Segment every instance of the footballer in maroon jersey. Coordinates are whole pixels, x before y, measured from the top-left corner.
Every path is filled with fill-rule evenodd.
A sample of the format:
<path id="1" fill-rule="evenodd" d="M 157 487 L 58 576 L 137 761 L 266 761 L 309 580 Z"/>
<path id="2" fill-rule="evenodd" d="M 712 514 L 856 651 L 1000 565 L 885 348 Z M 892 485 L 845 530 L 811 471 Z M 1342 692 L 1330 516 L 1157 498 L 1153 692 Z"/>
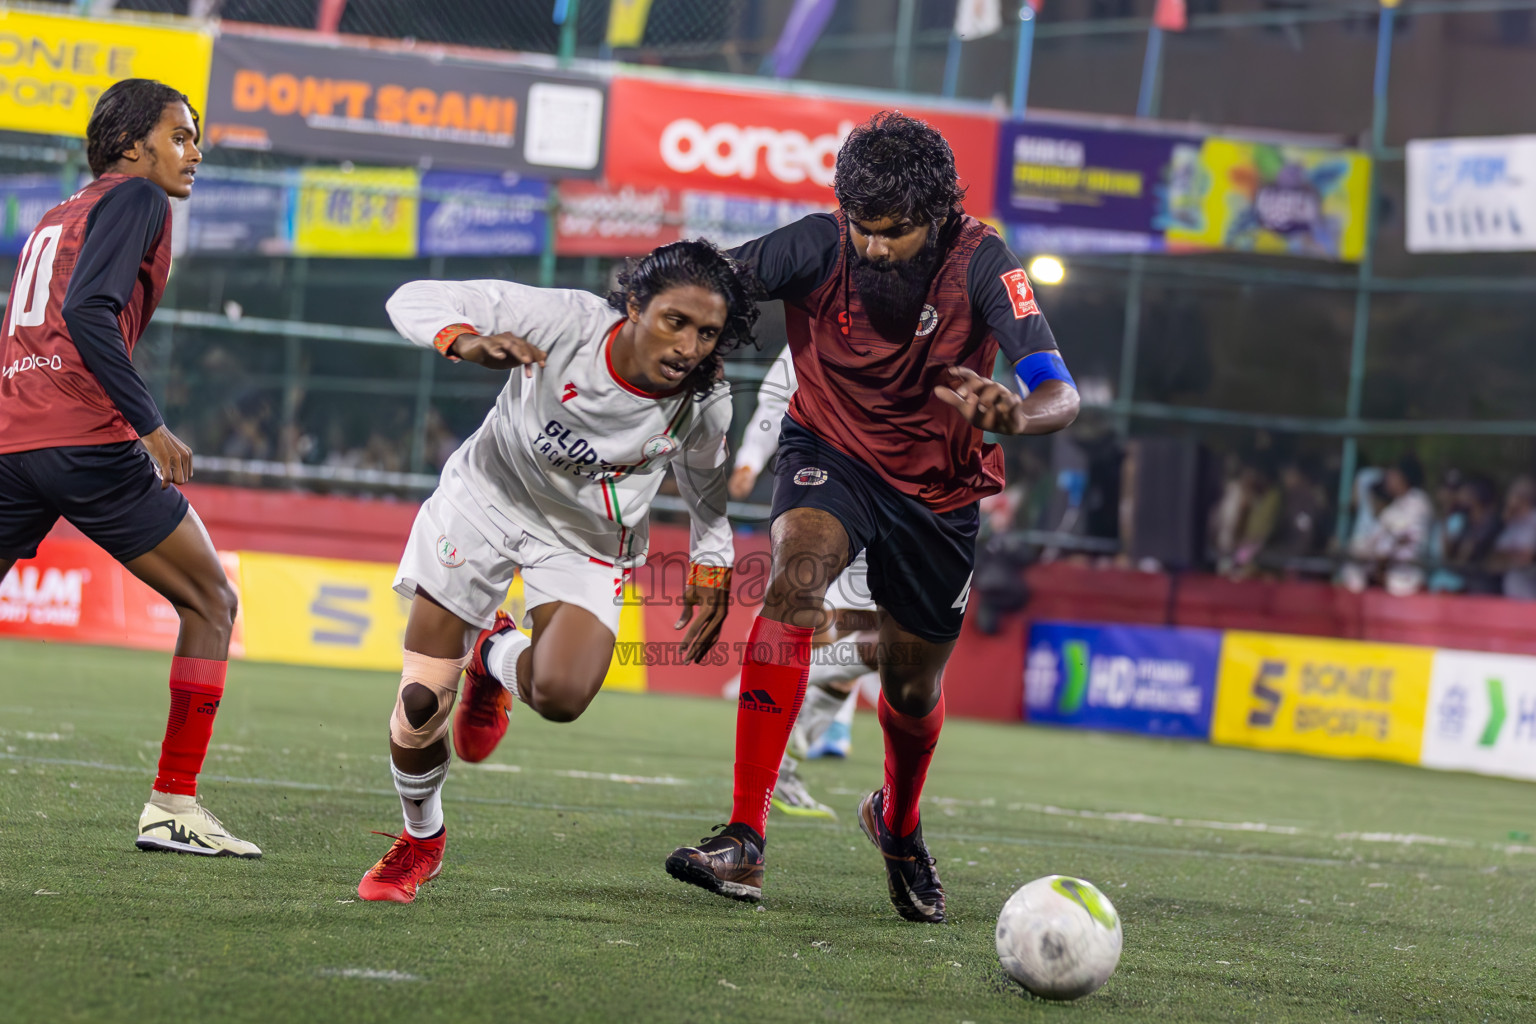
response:
<path id="1" fill-rule="evenodd" d="M 822 617 L 826 587 L 860 550 L 867 556 L 869 592 L 879 607 L 880 722 L 885 738 L 885 783 L 859 804 L 860 827 L 883 854 L 891 902 L 907 921 L 941 922 L 945 913 L 943 889 L 922 836 L 917 804 L 944 718 L 940 676 L 958 635 L 969 595 L 981 498 L 1003 487 L 1003 455 L 982 434 L 1048 434 L 1072 423 L 1079 397 L 1023 269 L 994 230 L 964 213 L 952 152 L 941 134 L 922 122 L 888 110 L 852 131 L 839 153 L 833 180 L 839 211 L 811 216 L 742 246 L 734 254 L 754 270 L 763 297 L 783 300 L 798 387 L 782 424 L 771 524 L 772 571 L 741 674 L 732 819 L 717 835 L 673 852 L 665 866 L 678 879 L 739 900 L 761 897 L 766 809 L 787 740 L 805 693 L 810 637 Z M 1015 370 L 1023 395 L 990 379 L 1000 350 Z"/>
<path id="2" fill-rule="evenodd" d="M 59 518 L 66 518 L 172 604 L 182 622 L 170 672 L 171 708 L 152 796 L 142 809 L 137 844 L 142 849 L 258 858 L 259 847 L 233 836 L 197 801 L 196 786 L 223 690 L 237 599 L 205 529 L 178 488 L 192 473 L 192 451 L 168 430 L 130 357 L 163 293 L 171 261 L 171 197 L 188 197 L 201 156 L 198 118 L 185 95 L 157 81 L 126 78 L 102 92 L 87 126 L 87 154 L 94 181 L 44 215 L 23 246 L 0 333 L 0 579 L 18 559 L 31 558 Z"/>

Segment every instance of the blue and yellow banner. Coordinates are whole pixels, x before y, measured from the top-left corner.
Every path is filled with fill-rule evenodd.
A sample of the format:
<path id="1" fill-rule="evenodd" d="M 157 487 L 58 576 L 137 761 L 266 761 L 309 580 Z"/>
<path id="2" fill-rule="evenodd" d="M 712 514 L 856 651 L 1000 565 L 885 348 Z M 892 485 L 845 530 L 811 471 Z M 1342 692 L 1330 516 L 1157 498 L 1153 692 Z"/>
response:
<path id="1" fill-rule="evenodd" d="M 1371 160 L 1359 151 L 1258 143 L 1218 137 L 1206 138 L 1197 149 L 1176 147 L 1170 185 L 1166 237 L 1168 249 L 1210 249 L 1319 258 L 1358 263 L 1364 251 L 1366 206 L 1370 186 Z"/>

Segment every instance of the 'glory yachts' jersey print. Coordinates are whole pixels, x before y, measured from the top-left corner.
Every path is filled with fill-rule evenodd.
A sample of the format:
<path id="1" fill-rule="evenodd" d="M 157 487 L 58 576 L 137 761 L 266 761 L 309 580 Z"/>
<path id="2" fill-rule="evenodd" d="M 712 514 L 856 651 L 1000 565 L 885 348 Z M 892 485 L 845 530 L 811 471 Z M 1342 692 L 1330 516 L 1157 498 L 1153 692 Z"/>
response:
<path id="1" fill-rule="evenodd" d="M 481 507 L 464 512 L 495 523 L 504 520 L 538 538 L 620 566 L 640 565 L 646 554 L 649 508 L 669 464 L 694 517 L 694 555 L 729 562 L 732 547 L 725 512 L 725 435 L 732 416 L 728 388 L 722 383 L 701 400 L 690 393 L 659 397 L 640 391 L 621 379 L 612 368 L 612 346 L 623 321 L 601 298 L 586 292 L 535 288 L 504 281 L 419 281 L 401 287 L 386 306 L 398 330 L 413 342 L 427 346 L 445 326 L 462 323 L 483 334 L 512 333 L 547 353 L 545 366 L 513 370 L 484 424 L 444 466 L 444 480 L 454 477 Z"/>

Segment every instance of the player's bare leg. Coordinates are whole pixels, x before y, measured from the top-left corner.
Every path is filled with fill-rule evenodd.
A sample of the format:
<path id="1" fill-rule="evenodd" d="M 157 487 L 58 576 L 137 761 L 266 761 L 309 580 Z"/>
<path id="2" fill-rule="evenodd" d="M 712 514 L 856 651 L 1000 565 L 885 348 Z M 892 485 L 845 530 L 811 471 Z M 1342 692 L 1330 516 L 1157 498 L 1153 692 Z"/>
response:
<path id="1" fill-rule="evenodd" d="M 446 839 L 440 795 L 449 767 L 448 725 L 462 672 L 469 660 L 465 652 L 476 629 L 418 589 L 413 597 L 404 639 L 402 676 L 390 726 L 390 769 L 401 803 L 404 827 L 392 846 L 359 882 L 358 893 L 362 899 L 406 903 L 413 901 L 421 885 L 441 872 Z"/>
<path id="2" fill-rule="evenodd" d="M 764 874 L 765 825 L 771 795 L 806 686 L 811 636 L 827 617 L 823 599 L 830 584 L 848 562 L 849 537 L 837 517 L 818 509 L 797 507 L 779 516 L 772 525 L 772 565 L 764 605 L 753 625 L 744 662 L 737 725 L 733 807 L 730 824 L 696 846 L 678 848 L 666 860 L 666 870 L 676 878 L 732 899 L 759 900 Z"/>
<path id="3" fill-rule="evenodd" d="M 196 787 L 224 689 L 229 643 L 237 610 L 237 598 L 204 526 L 190 507 L 177 528 L 150 552 L 124 563 L 126 568 L 171 603 L 181 621 L 170 674 L 171 708 L 154 787 L 141 815 L 137 845 L 142 849 L 255 858 L 261 855 L 260 847 L 231 835 L 198 801 Z"/>
<path id="4" fill-rule="evenodd" d="M 565 723 L 579 717 L 599 691 L 612 657 L 615 636 L 591 611 L 558 601 L 533 608 L 534 631 L 531 642 L 500 617 L 490 630 L 479 631 L 418 589 L 413 600 L 405 636 L 405 665 L 390 741 L 392 771 L 405 819 L 404 831 L 358 886 L 363 899 L 410 902 L 421 885 L 441 871 L 446 835 L 440 796 L 450 761 L 447 727 L 457 691 L 459 671 L 470 667 L 469 684 L 483 695 L 492 689 L 505 698 L 509 689 L 544 718 Z M 477 746 L 488 757 L 494 742 Z M 454 730 L 467 722 L 462 709 Z M 465 746 L 456 734 L 455 747 Z"/>
<path id="5" fill-rule="evenodd" d="M 922 789 L 943 722 L 942 671 L 956 643 L 934 643 L 906 631 L 889 615 L 882 611 L 879 649 L 882 690 L 878 713 L 885 740 L 885 785 L 859 803 L 859 826 L 884 856 L 890 898 L 897 912 L 906 920 L 935 923 L 944 921 L 945 901 L 943 888 L 922 836 L 918 807 Z"/>

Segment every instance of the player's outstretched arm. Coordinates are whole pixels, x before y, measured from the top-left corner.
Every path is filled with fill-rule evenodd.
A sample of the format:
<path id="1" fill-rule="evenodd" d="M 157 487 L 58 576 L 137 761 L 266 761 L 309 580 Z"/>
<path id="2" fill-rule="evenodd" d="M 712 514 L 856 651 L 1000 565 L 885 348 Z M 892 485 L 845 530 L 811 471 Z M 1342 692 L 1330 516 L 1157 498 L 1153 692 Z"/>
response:
<path id="1" fill-rule="evenodd" d="M 674 629 L 687 628 L 683 641 L 686 662 L 704 662 L 717 641 L 729 608 L 731 569 L 734 558 L 733 534 L 726 514 L 729 468 L 724 443 L 731 416 L 729 399 L 721 389 L 714 392 L 704 413 L 704 422 L 671 467 L 681 496 L 687 505 L 690 519 L 690 567 L 680 615 Z"/>
<path id="2" fill-rule="evenodd" d="M 934 394 L 978 429 L 994 433 L 1012 435 L 1052 433 L 1069 425 L 1076 419 L 1080 404 L 1078 392 L 1064 381 L 1053 379 L 1043 381 L 1026 396 L 1022 397 L 1006 386 L 963 367 L 948 367 L 945 382 L 935 387 Z"/>
<path id="3" fill-rule="evenodd" d="M 530 287 L 513 282 L 490 280 L 458 281 L 421 280 L 404 284 L 386 301 L 386 310 L 398 332 L 417 345 L 433 348 L 452 359 L 462 359 L 500 370 L 524 366 L 530 376 L 533 364 L 544 366 L 547 354 L 557 338 L 579 326 L 584 312 L 568 291 Z"/>

